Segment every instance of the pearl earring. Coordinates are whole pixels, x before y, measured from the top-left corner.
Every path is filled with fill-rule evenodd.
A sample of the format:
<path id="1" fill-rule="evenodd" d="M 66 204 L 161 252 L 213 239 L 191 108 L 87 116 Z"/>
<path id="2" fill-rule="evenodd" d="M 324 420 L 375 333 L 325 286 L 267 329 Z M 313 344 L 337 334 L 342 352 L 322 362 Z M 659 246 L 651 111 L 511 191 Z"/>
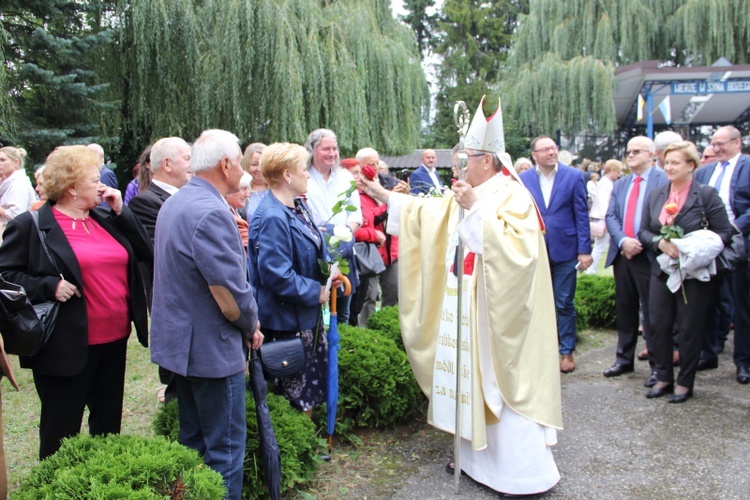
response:
<path id="1" fill-rule="evenodd" d="M 291 178 L 287 180 L 288 184 L 290 185 L 292 182 Z"/>

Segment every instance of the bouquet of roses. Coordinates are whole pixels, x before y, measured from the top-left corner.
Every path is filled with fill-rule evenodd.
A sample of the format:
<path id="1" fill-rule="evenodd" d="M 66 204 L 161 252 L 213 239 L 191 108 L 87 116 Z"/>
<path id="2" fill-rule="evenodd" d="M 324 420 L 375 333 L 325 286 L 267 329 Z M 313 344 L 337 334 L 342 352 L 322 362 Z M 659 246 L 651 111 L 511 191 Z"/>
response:
<path id="1" fill-rule="evenodd" d="M 341 274 L 348 275 L 350 271 L 348 260 L 342 254 L 341 244 L 343 243 L 352 245 L 353 235 L 350 228 L 344 225 L 337 225 L 333 227 L 332 234 L 326 230 L 324 236 L 327 249 L 332 261 L 331 263 L 324 262 L 322 259 L 318 259 L 319 266 L 324 276 L 330 276 L 333 264 L 336 264 Z M 343 212 L 352 212 L 358 210 L 351 201 L 351 196 L 357 189 L 356 182 L 352 181 L 350 187 L 345 191 L 339 194 L 339 199 L 336 204 L 332 207 L 332 215 L 324 225 L 327 226 L 331 219 L 336 215 Z"/>

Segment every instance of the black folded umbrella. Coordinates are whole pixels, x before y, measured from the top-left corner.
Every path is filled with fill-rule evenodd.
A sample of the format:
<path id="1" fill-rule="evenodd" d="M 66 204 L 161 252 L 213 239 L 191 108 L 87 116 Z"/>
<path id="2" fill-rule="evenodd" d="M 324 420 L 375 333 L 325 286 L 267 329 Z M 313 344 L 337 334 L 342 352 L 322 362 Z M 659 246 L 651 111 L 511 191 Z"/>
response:
<path id="1" fill-rule="evenodd" d="M 264 377 L 261 364 L 256 350 L 251 350 L 252 354 L 250 358 L 248 388 L 252 393 L 255 401 L 259 439 L 260 457 L 264 470 L 271 499 L 276 500 L 281 498 L 281 460 L 279 448 L 266 399 L 267 393 L 267 383 Z"/>

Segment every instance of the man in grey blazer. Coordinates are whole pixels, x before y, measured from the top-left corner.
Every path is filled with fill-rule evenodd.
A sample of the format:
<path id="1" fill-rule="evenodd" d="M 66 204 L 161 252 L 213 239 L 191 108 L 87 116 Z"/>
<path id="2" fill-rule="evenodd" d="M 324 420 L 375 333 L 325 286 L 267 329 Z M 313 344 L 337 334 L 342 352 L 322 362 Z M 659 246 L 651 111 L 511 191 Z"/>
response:
<path id="1" fill-rule="evenodd" d="M 634 361 L 639 322 L 639 305 L 643 308 L 643 337 L 648 343 L 650 332 L 650 326 L 648 306 L 651 255 L 643 247 L 637 238 L 643 207 L 652 190 L 668 182 L 664 171 L 652 166 L 655 153 L 654 141 L 644 136 L 636 136 L 629 141 L 627 147 L 627 164 L 633 173 L 615 182 L 606 219 L 607 231 L 612 235 L 605 265 L 613 265 L 616 292 L 616 324 L 618 339 L 615 364 L 603 371 L 604 377 L 613 377 L 634 371 Z M 653 360 L 650 354 L 651 374 L 644 385 L 651 388 L 656 382 Z"/>
<path id="2" fill-rule="evenodd" d="M 224 196 L 238 191 L 243 171 L 240 164 L 242 156 L 237 137 L 227 131 L 207 130 L 194 142 L 190 166 L 194 175 L 188 183 L 165 202 L 160 211 L 156 228 L 154 281 L 151 332 L 151 361 L 175 373 L 177 387 L 181 443 L 200 452 L 207 465 L 221 473 L 228 491 L 227 498 L 239 499 L 241 495 L 246 433 L 244 379 L 247 348 L 258 348 L 262 342 L 253 290 L 248 282 L 247 263 L 236 224 Z"/>

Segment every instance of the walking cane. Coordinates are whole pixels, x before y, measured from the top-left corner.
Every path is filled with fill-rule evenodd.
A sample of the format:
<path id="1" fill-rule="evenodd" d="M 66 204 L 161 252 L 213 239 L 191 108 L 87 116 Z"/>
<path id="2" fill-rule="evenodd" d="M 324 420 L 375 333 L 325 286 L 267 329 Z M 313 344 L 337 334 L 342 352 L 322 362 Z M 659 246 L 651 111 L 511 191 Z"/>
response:
<path id="1" fill-rule="evenodd" d="M 460 453 L 462 420 L 461 415 L 461 365 L 462 355 L 461 342 L 463 287 L 464 247 L 459 235 L 457 244 L 456 257 L 454 268 L 457 272 L 457 334 L 456 375 L 456 400 L 454 444 L 454 483 L 457 495 L 460 491 L 460 480 L 461 470 Z M 459 152 L 456 158 L 460 181 L 465 180 L 466 168 L 468 161 L 463 142 L 470 123 L 470 113 L 464 101 L 457 101 L 454 107 L 454 120 L 459 136 Z M 458 215 L 458 223 L 462 222 L 464 215 L 464 209 L 459 206 Z"/>

